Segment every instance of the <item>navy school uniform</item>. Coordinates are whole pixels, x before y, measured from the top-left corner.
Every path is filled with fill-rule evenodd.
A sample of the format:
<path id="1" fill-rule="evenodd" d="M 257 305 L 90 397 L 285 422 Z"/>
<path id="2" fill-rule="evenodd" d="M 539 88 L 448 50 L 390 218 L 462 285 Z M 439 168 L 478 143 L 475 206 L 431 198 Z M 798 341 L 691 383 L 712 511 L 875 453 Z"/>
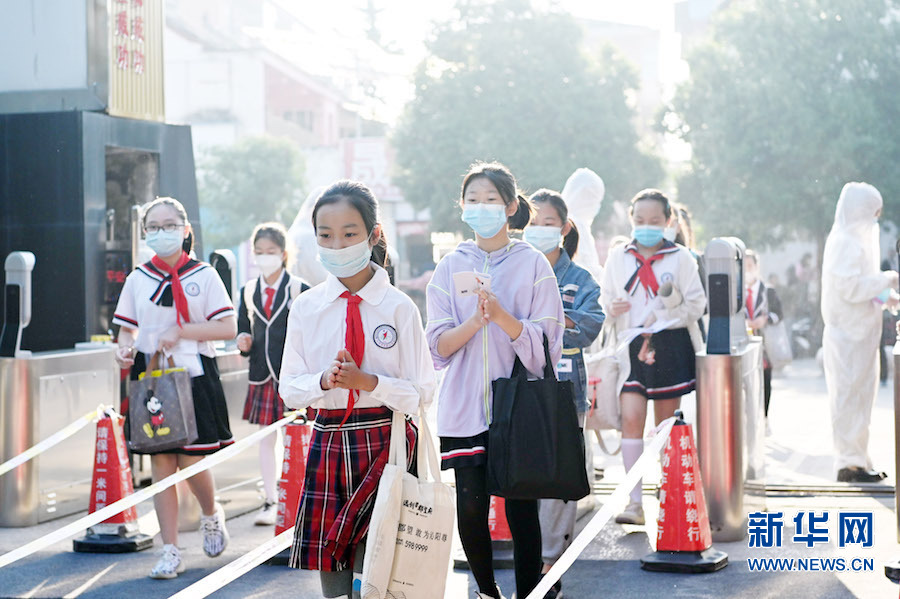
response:
<path id="1" fill-rule="evenodd" d="M 238 317 L 238 332 L 252 335 L 252 345 L 250 351 L 241 354 L 249 357 L 248 390 L 242 418 L 254 424 L 269 425 L 280 419 L 285 409 L 278 391 L 278 386 L 290 307 L 297 295 L 309 289 L 308 285 L 299 278 L 282 271 L 281 278 L 270 287 L 275 289 L 270 316 L 266 316 L 264 292 L 269 287 L 262 277 L 247 283 L 252 286 L 252 299 L 249 306 L 247 301 L 249 294 L 246 286 L 241 289 Z"/>

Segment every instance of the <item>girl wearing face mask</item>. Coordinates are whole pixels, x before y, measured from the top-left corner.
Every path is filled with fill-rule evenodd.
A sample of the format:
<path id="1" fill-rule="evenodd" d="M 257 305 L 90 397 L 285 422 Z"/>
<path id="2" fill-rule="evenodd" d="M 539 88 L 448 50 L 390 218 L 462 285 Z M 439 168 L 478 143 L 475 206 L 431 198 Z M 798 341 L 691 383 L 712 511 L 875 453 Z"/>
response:
<path id="1" fill-rule="evenodd" d="M 667 197 L 659 190 L 647 189 L 638 193 L 631 201 L 630 215 L 633 229 L 631 242 L 610 251 L 604 271 L 601 302 L 608 317 L 615 319 L 616 330 L 620 333 L 630 328 L 648 326 L 658 321 L 674 321 L 664 330 L 650 336 L 638 336 L 618 358 L 620 366 L 619 380 L 623 427 L 622 455 L 626 470 L 630 470 L 643 452 L 643 432 L 649 400 L 653 402 L 656 424 L 673 415 L 680 405 L 680 398 L 695 388 L 695 352 L 702 344 L 697 321 L 705 310 L 706 299 L 698 272 L 697 262 L 687 248 L 664 239 L 664 229 L 673 222 L 672 207 Z M 620 523 L 644 524 L 640 480 L 632 490 L 629 505 L 615 520 Z"/>
<path id="2" fill-rule="evenodd" d="M 572 261 L 578 246 L 578 231 L 568 217 L 568 209 L 561 194 L 543 188 L 528 198 L 534 212 L 530 225 L 524 230 L 523 239 L 544 254 L 553 268 L 563 305 L 565 316 L 562 357 L 557 367 L 559 379 L 573 381 L 580 426 L 584 426 L 585 412 L 588 406 L 586 395 L 587 378 L 582 349 L 591 345 L 599 334 L 605 317 L 599 302 L 600 288 L 589 272 Z M 540 501 L 540 515 L 544 572 L 548 571 L 571 543 L 574 536 L 577 502 L 545 499 Z M 547 596 L 554 598 L 561 594 L 561 581 L 558 581 Z"/>
<path id="3" fill-rule="evenodd" d="M 387 249 L 378 216 L 378 204 L 372 192 L 359 182 L 341 181 L 326 189 L 316 203 L 312 216 L 321 264 L 329 273 L 326 280 L 298 297 L 289 315 L 279 390 L 286 405 L 293 408 L 316 407 L 316 418 L 308 454 L 306 476 L 299 506 L 290 564 L 294 568 L 319 570 L 324 597 L 359 597 L 359 586 L 353 582 L 361 576 L 364 545 L 381 469 L 389 449 L 392 413 L 417 414 L 420 404 L 430 403 L 436 385 L 434 371 L 417 308 L 410 298 L 391 285 L 385 266 Z M 415 429 L 407 425 L 408 456 L 414 455 Z"/>
<path id="4" fill-rule="evenodd" d="M 163 479 L 232 443 L 225 397 L 219 377 L 213 341 L 232 339 L 237 331 L 234 309 L 219 275 L 209 265 L 189 258 L 193 237 L 184 207 L 174 198 L 158 198 L 144 209 L 142 222 L 147 244 L 156 254 L 150 261 L 139 266 L 127 277 L 114 313 L 113 323 L 120 326 L 116 359 L 121 368 L 131 367 L 132 381 L 145 371 L 153 354 L 161 352 L 190 373 L 198 439 L 188 446 L 150 455 L 154 482 Z M 211 557 L 219 556 L 224 550 L 229 540 L 222 506 L 215 501 L 215 487 L 211 471 L 207 470 L 188 479 L 188 485 L 200 504 L 203 514 L 200 527 L 204 552 Z M 150 573 L 151 578 L 174 578 L 185 569 L 178 546 L 178 499 L 175 486 L 154 495 L 154 503 L 164 545 L 161 557 Z"/>
<path id="5" fill-rule="evenodd" d="M 497 163 L 475 163 L 464 179 L 461 192 L 462 219 L 475 233 L 475 241 L 465 241 L 440 261 L 427 288 L 427 317 L 426 333 L 434 362 L 439 369 L 447 369 L 438 404 L 438 423 L 443 469 L 455 468 L 459 531 L 466 556 L 479 588 L 478 597 L 498 599 L 502 596 L 494 580 L 490 534 L 488 526 L 489 496 L 486 490 L 486 455 L 492 403 L 492 380 L 510 376 L 517 355 L 529 373 L 541 373 L 545 362 L 542 338 L 548 338 L 551 357 L 556 365 L 561 355 L 565 317 L 553 270 L 544 255 L 528 243 L 509 239 L 509 229 L 522 229 L 529 223 L 531 207 L 517 192 L 515 179 L 506 167 Z M 541 567 L 541 538 L 537 500 L 507 500 L 505 506 L 514 544 L 517 595 L 524 598 L 538 583 Z M 454 285 L 454 273 L 474 271 L 491 275 L 490 290 L 482 289 L 475 295 L 460 295 Z"/>
<path id="6" fill-rule="evenodd" d="M 241 290 L 238 320 L 237 346 L 243 355 L 249 356 L 249 386 L 242 418 L 262 427 L 270 425 L 282 417 L 284 405 L 278 393 L 278 385 L 289 311 L 294 298 L 309 288 L 301 279 L 287 272 L 286 229 L 279 223 L 265 223 L 257 226 L 253 233 L 253 259 L 260 273 L 258 278 L 252 280 Z M 266 502 L 254 521 L 258 525 L 275 525 L 277 509 L 276 478 L 277 460 L 275 449 L 278 433 L 274 432 L 259 443 L 259 462 Z"/>

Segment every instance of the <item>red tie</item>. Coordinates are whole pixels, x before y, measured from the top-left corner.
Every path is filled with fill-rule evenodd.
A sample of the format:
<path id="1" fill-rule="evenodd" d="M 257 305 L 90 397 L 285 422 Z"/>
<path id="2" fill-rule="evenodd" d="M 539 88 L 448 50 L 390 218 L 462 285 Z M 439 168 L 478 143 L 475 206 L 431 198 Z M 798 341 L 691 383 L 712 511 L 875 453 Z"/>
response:
<path id="1" fill-rule="evenodd" d="M 352 295 L 348 290 L 340 295 L 347 300 L 345 347 L 349 352 L 356 365 L 360 367 L 363 360 L 365 347 L 365 339 L 359 307 L 362 298 L 356 295 Z M 346 422 L 352 411 L 359 392 L 352 388 L 349 392 L 347 409 L 340 426 Z"/>
<path id="2" fill-rule="evenodd" d="M 751 287 L 747 289 L 747 294 L 746 305 L 749 319 L 752 320 L 754 317 L 754 304 L 753 291 Z"/>
<path id="3" fill-rule="evenodd" d="M 273 299 L 276 292 L 275 287 L 269 287 L 265 289 L 266 299 L 264 305 L 264 311 L 266 315 L 266 318 L 271 318 L 272 310 Z"/>
<path id="4" fill-rule="evenodd" d="M 155 254 L 150 262 L 158 269 L 168 274 L 171 278 L 170 286 L 172 290 L 173 302 L 176 309 L 176 318 L 177 324 L 181 329 L 182 325 L 182 319 L 186 323 L 190 321 L 188 303 L 179 276 L 179 269 L 189 262 L 190 258 L 187 253 L 183 252 L 181 257 L 175 265 L 174 268 L 170 268 L 168 264 L 161 259 Z"/>
<path id="5" fill-rule="evenodd" d="M 637 273 L 641 283 L 647 291 L 648 290 L 653 297 L 658 293 L 659 285 L 651 264 L 663 258 L 666 254 L 656 254 L 648 258 L 644 258 L 636 249 L 632 248 L 627 251 L 635 257 L 639 264 L 639 268 Z"/>

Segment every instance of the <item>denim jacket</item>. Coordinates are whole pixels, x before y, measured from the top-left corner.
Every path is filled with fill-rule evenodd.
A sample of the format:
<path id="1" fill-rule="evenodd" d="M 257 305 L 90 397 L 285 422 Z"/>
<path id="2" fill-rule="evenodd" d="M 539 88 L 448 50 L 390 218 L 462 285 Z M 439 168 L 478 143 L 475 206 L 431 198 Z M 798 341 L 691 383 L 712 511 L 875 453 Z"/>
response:
<path id="1" fill-rule="evenodd" d="M 574 328 L 565 328 L 563 340 L 563 354 L 557 369 L 560 380 L 572 380 L 575 390 L 576 409 L 580 413 L 585 412 L 589 405 L 586 395 L 587 386 L 586 373 L 582 349 L 590 346 L 599 334 L 605 318 L 603 310 L 599 303 L 600 287 L 587 270 L 573 263 L 567 253 L 563 250 L 553 269 L 556 276 L 565 314 L 575 324 Z"/>

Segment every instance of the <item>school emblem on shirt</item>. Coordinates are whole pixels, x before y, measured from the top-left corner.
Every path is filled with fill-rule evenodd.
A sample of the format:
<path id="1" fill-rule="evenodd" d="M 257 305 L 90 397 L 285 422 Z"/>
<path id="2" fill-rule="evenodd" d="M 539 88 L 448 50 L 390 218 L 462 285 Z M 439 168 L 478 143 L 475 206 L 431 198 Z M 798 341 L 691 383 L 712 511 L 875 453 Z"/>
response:
<path id="1" fill-rule="evenodd" d="M 669 272 L 666 272 L 661 275 L 660 282 L 663 284 L 668 283 L 672 283 L 674 282 L 674 278 L 673 274 Z"/>
<path id="2" fill-rule="evenodd" d="M 388 349 L 392 347 L 397 343 L 398 337 L 396 329 L 387 324 L 382 324 L 375 329 L 373 335 L 373 340 L 377 346 L 384 349 Z"/>
<path id="3" fill-rule="evenodd" d="M 200 293 L 200 289 L 199 285 L 195 282 L 189 282 L 185 287 L 185 293 L 191 296 L 197 297 Z"/>

